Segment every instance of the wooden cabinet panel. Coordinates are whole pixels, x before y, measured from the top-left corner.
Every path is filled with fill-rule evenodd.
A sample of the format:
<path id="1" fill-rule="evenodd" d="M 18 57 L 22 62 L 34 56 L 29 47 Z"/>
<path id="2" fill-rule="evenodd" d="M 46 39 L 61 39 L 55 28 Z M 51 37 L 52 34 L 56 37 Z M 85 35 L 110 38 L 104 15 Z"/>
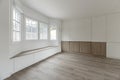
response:
<path id="1" fill-rule="evenodd" d="M 106 43 L 102 43 L 101 46 L 101 55 L 106 57 Z"/>
<path id="2" fill-rule="evenodd" d="M 102 56 L 106 57 L 106 42 L 84 42 L 80 41 L 82 42 L 76 41 L 63 41 L 62 44 L 62 51 L 65 52 L 73 52 L 86 53 L 90 53 L 96 55 Z"/>
<path id="3" fill-rule="evenodd" d="M 99 55 L 100 55 L 101 49 L 100 50 L 101 46 L 100 43 L 96 42 L 92 42 L 92 54 Z"/>
<path id="4" fill-rule="evenodd" d="M 92 42 L 92 54 L 102 56 L 106 56 L 106 43 L 102 42 Z"/>
<path id="5" fill-rule="evenodd" d="M 62 41 L 62 51 L 65 52 L 69 52 L 69 41 Z"/>
<path id="6" fill-rule="evenodd" d="M 91 53 L 91 42 L 80 42 L 80 52 L 83 53 Z"/>
<path id="7" fill-rule="evenodd" d="M 70 52 L 79 52 L 80 47 L 80 43 L 78 42 L 70 42 Z"/>

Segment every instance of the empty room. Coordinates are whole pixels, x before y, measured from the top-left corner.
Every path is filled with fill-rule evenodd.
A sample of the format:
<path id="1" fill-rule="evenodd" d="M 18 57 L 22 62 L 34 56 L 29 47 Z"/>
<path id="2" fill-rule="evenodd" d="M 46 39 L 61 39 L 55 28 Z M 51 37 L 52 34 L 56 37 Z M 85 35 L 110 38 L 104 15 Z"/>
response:
<path id="1" fill-rule="evenodd" d="M 0 80 L 120 80 L 120 0 L 0 0 Z"/>

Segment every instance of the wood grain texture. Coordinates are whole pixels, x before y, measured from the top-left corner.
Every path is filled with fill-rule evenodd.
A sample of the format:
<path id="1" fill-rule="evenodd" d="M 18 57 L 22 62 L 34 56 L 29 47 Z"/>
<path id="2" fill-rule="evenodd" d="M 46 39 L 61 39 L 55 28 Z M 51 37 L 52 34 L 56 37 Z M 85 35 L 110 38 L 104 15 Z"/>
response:
<path id="1" fill-rule="evenodd" d="M 102 56 L 106 56 L 106 43 L 102 42 L 92 42 L 92 54 Z"/>
<path id="2" fill-rule="evenodd" d="M 69 52 L 70 48 L 69 50 L 69 46 L 70 42 L 68 41 L 62 41 L 62 51 L 65 52 Z"/>
<path id="3" fill-rule="evenodd" d="M 42 62 L 36 64 L 15 74 L 6 80 L 120 80 L 120 60 L 108 59 L 101 57 L 96 57 L 92 55 L 88 54 L 74 53 L 63 53 L 54 56 Z"/>
<path id="4" fill-rule="evenodd" d="M 91 42 L 80 42 L 80 52 L 83 53 L 91 53 Z"/>
<path id="5" fill-rule="evenodd" d="M 70 52 L 79 52 L 80 50 L 80 43 L 76 41 L 77 42 L 71 41 L 70 42 L 70 46 L 69 44 L 70 48 Z"/>
<path id="6" fill-rule="evenodd" d="M 106 50 L 107 51 L 106 47 L 106 43 L 103 42 L 101 45 L 101 55 L 106 57 L 106 52 L 107 54 Z"/>
<path id="7" fill-rule="evenodd" d="M 103 56 L 106 57 L 106 42 L 91 42 L 77 41 L 63 41 L 62 44 L 62 51 L 65 52 L 74 52 L 83 53 L 87 53 L 99 56 Z"/>

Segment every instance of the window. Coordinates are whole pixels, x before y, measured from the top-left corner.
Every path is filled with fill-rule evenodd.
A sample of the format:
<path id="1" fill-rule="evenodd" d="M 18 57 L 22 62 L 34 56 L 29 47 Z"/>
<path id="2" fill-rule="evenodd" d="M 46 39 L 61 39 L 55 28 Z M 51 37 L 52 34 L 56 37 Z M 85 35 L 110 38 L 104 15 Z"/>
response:
<path id="1" fill-rule="evenodd" d="M 22 18 L 21 14 L 17 9 L 13 9 L 13 18 L 12 22 L 13 20 L 12 24 L 13 22 L 12 33 L 12 38 L 13 42 L 17 42 L 21 41 L 21 32 Z"/>
<path id="2" fill-rule="evenodd" d="M 39 24 L 40 37 L 41 40 L 47 40 L 48 38 L 48 24 L 42 23 Z"/>
<path id="3" fill-rule="evenodd" d="M 56 40 L 57 38 L 57 27 L 55 25 L 51 25 L 50 28 L 50 40 Z"/>
<path id="4" fill-rule="evenodd" d="M 38 22 L 34 20 L 27 18 L 26 19 L 26 40 L 37 40 L 38 38 Z"/>

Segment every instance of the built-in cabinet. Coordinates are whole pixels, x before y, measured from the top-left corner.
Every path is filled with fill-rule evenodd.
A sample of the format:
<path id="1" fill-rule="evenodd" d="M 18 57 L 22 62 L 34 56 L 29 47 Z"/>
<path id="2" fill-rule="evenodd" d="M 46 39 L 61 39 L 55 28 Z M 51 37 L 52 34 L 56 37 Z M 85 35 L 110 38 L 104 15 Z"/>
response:
<path id="1" fill-rule="evenodd" d="M 25 68 L 26 67 L 27 67 L 33 64 L 34 62 L 34 56 L 32 55 L 25 55 L 27 56 L 23 56 L 15 58 L 14 59 L 14 72 L 17 72 Z"/>
<path id="2" fill-rule="evenodd" d="M 90 42 L 76 41 L 62 41 L 62 51 L 64 52 L 68 52 L 81 53 L 86 53 L 99 56 L 103 56 L 106 57 L 106 42 Z"/>
<path id="3" fill-rule="evenodd" d="M 13 73 L 17 72 L 21 70 L 34 64 L 48 58 L 56 54 L 57 53 L 61 52 L 61 51 L 60 47 L 51 47 L 53 48 L 49 48 L 49 49 L 38 52 L 31 54 L 26 55 L 13 58 L 10 60 L 14 60 L 14 72 Z"/>
<path id="4" fill-rule="evenodd" d="M 80 50 L 80 43 L 76 41 L 77 42 L 71 42 L 73 41 L 69 42 L 69 51 L 72 52 L 79 52 Z"/>
<path id="5" fill-rule="evenodd" d="M 80 42 L 80 52 L 83 53 L 91 53 L 91 42 Z"/>
<path id="6" fill-rule="evenodd" d="M 105 56 L 106 58 L 106 43 L 104 42 L 92 42 L 91 44 L 91 48 L 92 52 L 91 50 L 92 54 L 101 56 Z"/>
<path id="7" fill-rule="evenodd" d="M 71 43 L 68 41 L 62 41 L 62 51 L 65 52 L 69 52 L 70 50 L 69 46 L 70 47 L 69 45 Z"/>

